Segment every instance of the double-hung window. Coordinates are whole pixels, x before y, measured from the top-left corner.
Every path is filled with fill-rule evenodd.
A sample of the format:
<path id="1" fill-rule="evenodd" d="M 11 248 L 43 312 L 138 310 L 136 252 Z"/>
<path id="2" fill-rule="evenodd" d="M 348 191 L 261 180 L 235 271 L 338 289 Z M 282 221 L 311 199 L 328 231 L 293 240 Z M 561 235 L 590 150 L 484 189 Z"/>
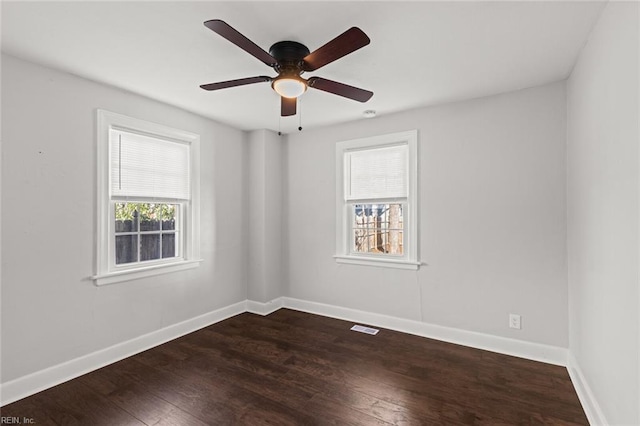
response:
<path id="1" fill-rule="evenodd" d="M 336 262 L 413 269 L 418 269 L 417 230 L 417 130 L 368 138 L 339 142 L 336 147 L 337 194 L 336 209 L 337 222 L 336 237 Z"/>
<path id="2" fill-rule="evenodd" d="M 198 173 L 199 151 L 199 136 L 194 134 L 98 109 L 98 235 L 97 260 L 98 270 L 95 279 L 96 284 L 101 285 L 190 268 L 198 265 L 199 259 L 198 227 L 199 223 L 199 180 Z"/>

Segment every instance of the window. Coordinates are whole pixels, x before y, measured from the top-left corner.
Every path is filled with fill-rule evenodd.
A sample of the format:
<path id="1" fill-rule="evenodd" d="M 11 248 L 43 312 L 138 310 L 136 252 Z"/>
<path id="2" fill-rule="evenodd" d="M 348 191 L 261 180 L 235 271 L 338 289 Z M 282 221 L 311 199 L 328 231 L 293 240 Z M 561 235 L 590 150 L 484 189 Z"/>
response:
<path id="1" fill-rule="evenodd" d="M 120 265 L 144 262 L 152 260 L 165 259 L 180 257 L 181 251 L 180 213 L 182 209 L 182 204 L 137 203 L 123 202 L 115 202 L 115 264 Z"/>
<path id="2" fill-rule="evenodd" d="M 190 268 L 198 266 L 199 260 L 199 136 L 194 134 L 98 109 L 98 221 L 97 274 L 93 277 L 97 285 L 107 284 Z"/>
<path id="3" fill-rule="evenodd" d="M 419 268 L 417 246 L 417 130 L 349 141 L 339 142 L 336 147 L 336 191 L 337 195 L 336 208 L 337 221 L 336 238 L 336 262 L 413 269 Z"/>
<path id="4" fill-rule="evenodd" d="M 352 204 L 352 211 L 354 220 L 352 224 L 354 234 L 352 251 L 355 253 L 381 253 L 401 256 L 403 252 L 403 218 L 402 216 L 403 204 L 393 203 L 395 204 Z"/>

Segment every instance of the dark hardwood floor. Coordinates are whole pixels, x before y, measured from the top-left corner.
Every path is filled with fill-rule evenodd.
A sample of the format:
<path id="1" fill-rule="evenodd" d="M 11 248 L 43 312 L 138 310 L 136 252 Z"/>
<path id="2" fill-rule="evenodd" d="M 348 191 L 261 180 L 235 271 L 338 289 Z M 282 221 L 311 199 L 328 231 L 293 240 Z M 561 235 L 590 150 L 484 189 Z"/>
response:
<path id="1" fill-rule="evenodd" d="M 384 424 L 429 425 L 475 424 L 496 425 L 539 424 L 567 425 L 588 424 L 565 368 L 455 345 L 382 329 L 375 337 L 351 331 L 352 323 L 284 309 L 265 317 L 246 313 L 218 323 L 4 407 L 1 415 L 32 418 L 37 425 L 224 425 L 229 424 L 268 425 L 371 425 Z"/>

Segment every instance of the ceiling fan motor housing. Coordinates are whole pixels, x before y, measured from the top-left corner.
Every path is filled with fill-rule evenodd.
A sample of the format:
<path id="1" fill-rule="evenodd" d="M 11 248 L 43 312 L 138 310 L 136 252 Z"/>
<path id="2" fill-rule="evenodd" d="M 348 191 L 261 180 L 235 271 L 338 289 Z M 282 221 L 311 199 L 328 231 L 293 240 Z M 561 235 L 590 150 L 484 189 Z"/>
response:
<path id="1" fill-rule="evenodd" d="M 302 62 L 305 57 L 310 54 L 309 49 L 304 45 L 300 43 L 292 41 L 281 41 L 272 45 L 269 51 L 269 54 L 278 61 L 275 68 L 278 73 L 290 76 L 298 76 L 302 71 Z"/>

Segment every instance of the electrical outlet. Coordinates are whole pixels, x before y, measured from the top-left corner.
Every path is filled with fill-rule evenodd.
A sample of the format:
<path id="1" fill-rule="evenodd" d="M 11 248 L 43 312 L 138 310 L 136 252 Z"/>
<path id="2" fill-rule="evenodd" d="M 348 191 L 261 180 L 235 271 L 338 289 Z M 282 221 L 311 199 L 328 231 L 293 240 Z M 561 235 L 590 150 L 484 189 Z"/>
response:
<path id="1" fill-rule="evenodd" d="M 509 314 L 509 327 L 512 328 L 517 329 L 521 329 L 521 316 L 516 314 Z"/>

